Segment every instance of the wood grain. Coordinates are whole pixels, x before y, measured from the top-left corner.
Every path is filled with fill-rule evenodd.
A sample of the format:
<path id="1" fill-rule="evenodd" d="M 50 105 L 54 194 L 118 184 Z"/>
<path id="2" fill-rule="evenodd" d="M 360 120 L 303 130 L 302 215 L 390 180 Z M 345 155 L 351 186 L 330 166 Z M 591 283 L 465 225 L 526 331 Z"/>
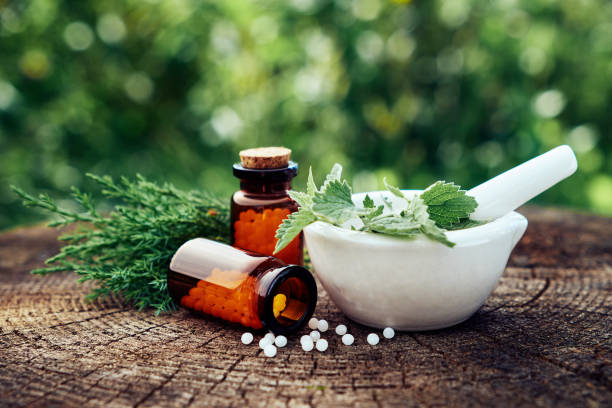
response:
<path id="1" fill-rule="evenodd" d="M 55 231 L 40 227 L 14 230 L 0 235 L 0 406 L 206 407 L 211 406 L 297 407 L 462 406 L 548 406 L 553 407 L 612 406 L 611 288 L 612 284 L 612 219 L 556 210 L 530 209 L 525 212 L 531 222 L 526 234 L 515 250 L 499 285 L 483 307 L 468 321 L 450 329 L 416 333 L 400 333 L 372 348 L 364 340 L 371 330 L 345 319 L 322 289 L 315 315 L 328 320 L 332 328 L 343 322 L 356 337 L 355 345 L 347 348 L 332 331 L 326 333 L 330 345 L 327 353 L 301 351 L 297 336 L 273 359 L 265 358 L 255 344 L 246 347 L 240 341 L 242 328 L 196 317 L 184 311 L 169 315 L 155 316 L 151 311 L 137 312 L 115 297 L 88 303 L 83 297 L 92 286 L 78 284 L 74 274 L 58 274 L 44 277 L 32 276 L 27 272 L 58 250 Z"/>

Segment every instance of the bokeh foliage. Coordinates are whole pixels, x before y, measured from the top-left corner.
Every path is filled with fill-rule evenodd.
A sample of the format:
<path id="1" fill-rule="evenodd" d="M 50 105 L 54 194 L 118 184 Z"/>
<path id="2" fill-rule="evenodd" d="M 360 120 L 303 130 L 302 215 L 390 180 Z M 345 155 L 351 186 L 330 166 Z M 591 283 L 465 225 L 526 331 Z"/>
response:
<path id="1" fill-rule="evenodd" d="M 378 189 L 383 175 L 402 187 L 423 187 L 437 179 L 453 180 L 467 188 L 558 144 L 569 143 L 579 155 L 579 173 L 538 198 L 537 202 L 575 207 L 612 214 L 612 3 L 605 0 L 433 0 L 429 1 L 349 0 L 224 1 L 176 0 L 50 0 L 0 1 L 0 229 L 36 220 L 37 215 L 23 209 L 8 188 L 9 183 L 64 198 L 71 185 L 89 188 L 83 174 L 142 175 L 186 187 L 203 188 L 228 196 L 237 184 L 230 171 L 239 149 L 260 145 L 283 145 L 293 148 L 295 159 L 321 177 L 337 160 L 358 191 Z M 303 187 L 304 170 L 294 184 Z"/>

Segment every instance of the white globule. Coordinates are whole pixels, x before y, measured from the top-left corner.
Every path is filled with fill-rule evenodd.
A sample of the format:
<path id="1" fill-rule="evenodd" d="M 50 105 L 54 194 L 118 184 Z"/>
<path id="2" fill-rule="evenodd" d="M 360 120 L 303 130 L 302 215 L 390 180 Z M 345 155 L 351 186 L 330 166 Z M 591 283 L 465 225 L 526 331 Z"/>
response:
<path id="1" fill-rule="evenodd" d="M 346 334 L 347 332 L 347 328 L 346 326 L 341 324 L 342 325 L 338 325 L 335 330 L 336 334 L 341 335 L 341 336 Z"/>
<path id="2" fill-rule="evenodd" d="M 314 318 L 311 318 L 308 323 L 308 327 L 313 330 L 317 329 L 318 325 L 318 319 Z"/>
<path id="3" fill-rule="evenodd" d="M 329 325 L 327 321 L 322 319 L 318 321 L 317 328 L 320 332 L 324 332 L 328 330 L 329 326 Z"/>
<path id="4" fill-rule="evenodd" d="M 354 337 L 350 334 L 344 334 L 342 337 L 342 343 L 345 345 L 349 346 L 353 344 L 354 342 Z"/>
<path id="5" fill-rule="evenodd" d="M 378 335 L 374 333 L 370 333 L 367 337 L 367 342 L 371 345 L 377 345 L 379 342 L 379 337 Z"/>
<path id="6" fill-rule="evenodd" d="M 275 339 L 275 335 L 273 333 L 269 332 L 270 333 L 267 333 L 264 337 L 269 339 L 270 340 L 270 344 L 274 343 Z"/>
<path id="7" fill-rule="evenodd" d="M 305 342 L 312 341 L 312 337 L 309 335 L 302 335 L 300 339 L 300 343 L 303 344 Z"/>
<path id="8" fill-rule="evenodd" d="M 323 339 L 319 339 L 316 343 L 316 348 L 317 350 L 322 352 L 328 349 L 328 344 L 327 340 Z"/>
<path id="9" fill-rule="evenodd" d="M 262 349 L 263 349 L 268 345 L 272 344 L 272 343 L 269 338 L 270 337 L 264 337 L 260 339 L 259 343 L 259 347 Z"/>
<path id="10" fill-rule="evenodd" d="M 314 346 L 314 341 L 313 343 L 312 339 L 309 341 L 303 341 L 301 345 L 303 350 L 308 352 L 309 351 L 313 350 Z"/>
<path id="11" fill-rule="evenodd" d="M 274 345 L 270 344 L 269 344 L 265 346 L 263 350 L 265 355 L 268 357 L 274 357 L 277 353 L 277 349 Z"/>
<path id="12" fill-rule="evenodd" d="M 310 337 L 315 341 L 319 340 L 321 337 L 320 331 L 314 330 L 310 333 Z"/>
<path id="13" fill-rule="evenodd" d="M 242 334 L 241 339 L 242 343 L 246 345 L 251 344 L 254 338 L 254 336 L 250 332 L 246 332 Z"/>
<path id="14" fill-rule="evenodd" d="M 383 330 L 383 335 L 386 339 L 390 339 L 394 337 L 395 333 L 394 329 L 390 327 L 388 327 Z"/>
<path id="15" fill-rule="evenodd" d="M 286 337 L 282 335 L 280 335 L 276 337 L 274 342 L 277 347 L 284 347 L 286 346 L 288 341 Z"/>

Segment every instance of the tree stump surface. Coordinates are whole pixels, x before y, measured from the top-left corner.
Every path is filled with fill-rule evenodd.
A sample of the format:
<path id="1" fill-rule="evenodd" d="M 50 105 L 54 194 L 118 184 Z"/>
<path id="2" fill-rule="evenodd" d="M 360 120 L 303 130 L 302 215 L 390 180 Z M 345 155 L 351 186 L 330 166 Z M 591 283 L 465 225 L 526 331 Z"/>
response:
<path id="1" fill-rule="evenodd" d="M 496 290 L 473 317 L 456 327 L 430 332 L 401 333 L 372 347 L 364 339 L 373 330 L 347 320 L 321 289 L 315 316 L 330 321 L 329 349 L 325 352 L 302 352 L 297 335 L 275 358 L 265 358 L 255 342 L 247 347 L 239 341 L 244 329 L 197 317 L 183 310 L 173 314 L 156 316 L 150 310 L 138 312 L 115 297 L 89 303 L 83 299 L 92 286 L 77 283 L 77 276 L 68 273 L 39 277 L 28 273 L 59 249 L 55 230 L 39 227 L 7 231 L 0 236 L 0 406 L 68 406 L 135 407 L 158 406 L 315 407 L 444 406 L 549 406 L 553 407 L 612 406 L 612 358 L 610 290 L 612 286 L 612 219 L 559 210 L 529 208 L 523 211 L 531 221 L 526 234 L 514 251 Z M 352 347 L 343 346 L 332 328 L 341 323 L 346 324 L 356 340 Z"/>

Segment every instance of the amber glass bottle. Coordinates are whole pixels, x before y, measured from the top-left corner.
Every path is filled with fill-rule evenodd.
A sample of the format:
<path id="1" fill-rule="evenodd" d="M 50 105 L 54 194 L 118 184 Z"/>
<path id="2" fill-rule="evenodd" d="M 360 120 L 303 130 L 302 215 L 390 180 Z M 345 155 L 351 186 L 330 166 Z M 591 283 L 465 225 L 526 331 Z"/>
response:
<path id="1" fill-rule="evenodd" d="M 272 256 L 276 242 L 275 233 L 278 226 L 290 213 L 297 211 L 298 205 L 289 197 L 288 192 L 291 188 L 291 181 L 297 174 L 298 164 L 290 161 L 286 167 L 267 169 L 258 169 L 246 168 L 241 164 L 233 164 L 233 174 L 240 179 L 240 190 L 233 194 L 231 205 L 232 244 L 236 247 Z M 303 238 L 301 234 L 286 247 L 274 256 L 289 264 L 303 265 Z"/>
<path id="2" fill-rule="evenodd" d="M 191 310 L 256 329 L 264 328 L 278 334 L 289 334 L 295 332 L 312 316 L 317 300 L 316 284 L 313 277 L 307 269 L 296 265 L 288 265 L 274 257 L 256 254 L 203 238 L 195 238 L 182 245 L 172 258 L 167 280 L 169 291 L 175 302 Z"/>

